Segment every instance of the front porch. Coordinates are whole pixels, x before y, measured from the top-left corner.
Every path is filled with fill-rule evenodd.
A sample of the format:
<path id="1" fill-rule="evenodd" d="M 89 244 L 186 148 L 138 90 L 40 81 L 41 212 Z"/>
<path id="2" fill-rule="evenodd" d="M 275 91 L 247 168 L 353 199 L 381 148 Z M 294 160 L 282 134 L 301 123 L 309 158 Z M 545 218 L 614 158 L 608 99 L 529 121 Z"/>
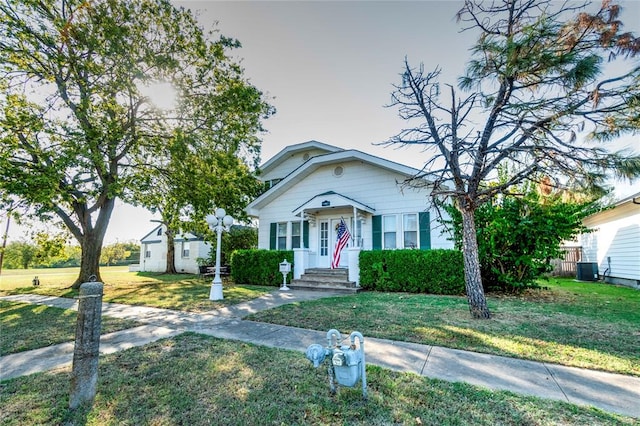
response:
<path id="1" fill-rule="evenodd" d="M 337 269 L 321 268 L 308 268 L 299 279 L 294 279 L 288 286 L 293 289 L 320 291 L 327 291 L 343 293 L 356 293 L 361 289 L 354 281 L 350 281 L 348 270 L 341 268 Z"/>
<path id="2" fill-rule="evenodd" d="M 294 258 L 293 279 L 290 286 L 292 288 L 303 288 L 309 290 L 323 290 L 342 291 L 350 293 L 354 293 L 360 290 L 359 263 L 359 254 L 361 250 L 359 247 L 350 247 L 344 249 L 343 256 L 347 258 L 347 266 L 334 269 L 319 267 L 315 262 L 315 256 L 310 249 L 300 248 L 294 250 Z"/>

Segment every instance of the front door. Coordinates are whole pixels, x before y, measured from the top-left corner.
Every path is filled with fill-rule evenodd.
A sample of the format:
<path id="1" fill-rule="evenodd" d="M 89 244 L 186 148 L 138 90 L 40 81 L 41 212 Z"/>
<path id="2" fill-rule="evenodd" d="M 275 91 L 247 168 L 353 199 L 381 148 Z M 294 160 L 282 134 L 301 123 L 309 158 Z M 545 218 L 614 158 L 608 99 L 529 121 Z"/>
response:
<path id="1" fill-rule="evenodd" d="M 319 222 L 319 247 L 318 251 L 319 255 L 318 267 L 322 268 L 326 268 L 330 267 L 331 259 L 331 254 L 332 246 L 330 246 L 330 242 L 329 221 L 325 220 Z"/>
<path id="2" fill-rule="evenodd" d="M 333 258 L 334 251 L 337 243 L 338 228 L 341 218 L 331 218 L 333 219 L 320 221 L 319 232 L 319 260 L 318 267 L 325 268 L 330 268 Z M 351 239 L 350 237 L 347 244 L 341 251 L 340 255 L 339 268 L 348 268 L 348 257 L 347 250 L 351 245 Z M 351 229 L 350 218 L 345 218 L 345 222 L 350 233 L 352 232 Z"/>

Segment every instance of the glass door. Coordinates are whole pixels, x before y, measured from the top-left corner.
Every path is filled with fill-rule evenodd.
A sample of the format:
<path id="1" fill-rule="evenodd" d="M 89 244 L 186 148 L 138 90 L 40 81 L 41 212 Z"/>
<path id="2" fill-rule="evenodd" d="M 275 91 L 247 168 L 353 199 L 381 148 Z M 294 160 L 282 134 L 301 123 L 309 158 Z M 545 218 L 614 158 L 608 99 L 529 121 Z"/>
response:
<path id="1" fill-rule="evenodd" d="M 330 265 L 330 254 L 329 221 L 324 220 L 319 223 L 319 251 L 318 249 L 319 256 L 319 260 L 318 267 L 324 268 L 328 268 Z"/>

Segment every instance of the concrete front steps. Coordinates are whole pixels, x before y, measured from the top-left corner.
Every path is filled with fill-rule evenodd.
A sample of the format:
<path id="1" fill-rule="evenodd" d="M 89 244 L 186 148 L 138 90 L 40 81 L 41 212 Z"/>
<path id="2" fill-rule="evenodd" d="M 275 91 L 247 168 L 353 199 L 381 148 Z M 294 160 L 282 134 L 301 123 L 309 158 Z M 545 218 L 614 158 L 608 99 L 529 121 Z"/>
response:
<path id="1" fill-rule="evenodd" d="M 348 269 L 343 269 L 310 268 L 306 270 L 300 279 L 294 279 L 288 286 L 293 289 L 324 291 L 328 291 L 344 293 L 355 293 L 359 291 L 361 287 L 356 287 L 356 283 L 348 280 Z"/>

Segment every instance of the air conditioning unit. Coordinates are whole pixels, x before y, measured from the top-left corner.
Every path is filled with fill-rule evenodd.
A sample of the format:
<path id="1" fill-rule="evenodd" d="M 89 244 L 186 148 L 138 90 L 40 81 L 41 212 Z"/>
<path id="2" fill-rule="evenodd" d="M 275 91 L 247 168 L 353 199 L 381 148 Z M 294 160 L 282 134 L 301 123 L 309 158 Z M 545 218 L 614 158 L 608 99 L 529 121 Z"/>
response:
<path id="1" fill-rule="evenodd" d="M 598 264 L 594 262 L 577 262 L 577 280 L 582 281 L 598 281 Z"/>

